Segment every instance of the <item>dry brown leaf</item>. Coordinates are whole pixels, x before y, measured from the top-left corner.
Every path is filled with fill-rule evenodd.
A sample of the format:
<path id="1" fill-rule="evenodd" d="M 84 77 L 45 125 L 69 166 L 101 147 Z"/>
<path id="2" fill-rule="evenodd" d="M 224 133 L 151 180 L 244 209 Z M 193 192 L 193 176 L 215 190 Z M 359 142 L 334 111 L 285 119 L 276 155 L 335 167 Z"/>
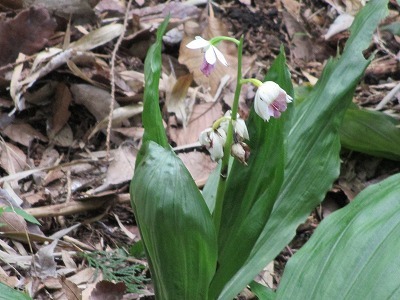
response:
<path id="1" fill-rule="evenodd" d="M 105 182 L 106 185 L 119 185 L 126 182 L 129 182 L 132 178 L 134 171 L 135 164 L 136 158 L 136 153 L 135 149 L 132 144 L 128 143 L 123 143 L 114 153 L 114 159 L 111 163 L 107 171 Z"/>
<path id="2" fill-rule="evenodd" d="M 190 116 L 191 111 L 194 101 L 185 101 L 187 97 L 188 90 L 191 84 L 193 79 L 193 75 L 189 74 L 182 76 L 177 79 L 175 77 L 172 73 L 167 80 L 169 84 L 166 87 L 166 108 L 169 113 L 173 113 L 176 117 L 179 124 L 187 125 L 188 115 Z"/>
<path id="3" fill-rule="evenodd" d="M 223 115 L 221 103 L 204 103 L 202 104 L 194 105 L 191 117 L 187 126 L 183 128 L 168 127 L 168 133 L 171 140 L 175 142 L 177 146 L 180 146 L 194 143 L 198 141 L 199 134 L 205 129 L 211 126 L 215 120 L 219 118 Z"/>
<path id="4" fill-rule="evenodd" d="M 25 153 L 19 148 L 15 145 L 5 142 L 1 144 L 0 165 L 9 175 L 13 174 L 18 173 L 22 171 L 27 167 L 27 162 L 26 164 L 27 159 Z"/>
<path id="5" fill-rule="evenodd" d="M 86 84 L 73 84 L 70 88 L 73 98 L 75 102 L 84 106 L 88 109 L 91 114 L 95 117 L 98 122 L 105 118 L 108 117 L 111 100 L 111 96 L 109 92 L 99 88 Z M 118 103 L 115 103 L 115 108 L 119 107 Z"/>
<path id="6" fill-rule="evenodd" d="M 95 277 L 96 271 L 96 269 L 92 268 L 85 268 L 74 275 L 67 278 L 69 280 L 77 285 L 88 283 L 98 282 L 102 280 L 102 275 L 100 272 L 97 277 Z"/>
<path id="7" fill-rule="evenodd" d="M 115 125 L 120 126 L 121 123 L 126 120 L 143 112 L 143 105 L 141 104 L 132 104 L 134 105 L 130 105 L 117 108 L 113 110 L 112 119 L 112 126 L 114 127 Z M 95 134 L 100 130 L 106 128 L 108 125 L 109 120 L 108 115 L 107 117 L 98 123 L 92 131 L 89 136 L 88 139 L 92 138 L 94 134 Z"/>
<path id="8" fill-rule="evenodd" d="M 285 8 L 290 14 L 296 18 L 299 18 L 300 14 L 301 4 L 299 1 L 295 0 L 280 0 Z"/>
<path id="9" fill-rule="evenodd" d="M 4 271 L 3 268 L 0 267 L 0 282 L 7 285 L 11 287 L 17 287 L 17 286 L 19 282 L 18 278 L 15 276 L 11 276 Z"/>
<path id="10" fill-rule="evenodd" d="M 292 52 L 294 59 L 296 63 L 302 63 L 312 61 L 314 61 L 315 57 L 315 53 L 314 52 L 316 48 L 311 41 L 311 40 L 307 34 L 307 32 L 301 23 L 297 21 L 295 17 L 293 17 L 290 13 L 283 11 L 283 19 L 292 42 L 293 48 Z"/>
<path id="11" fill-rule="evenodd" d="M 24 5 L 25 7 L 33 5 L 41 6 L 45 7 L 50 11 L 59 16 L 66 18 L 73 16 L 78 16 L 83 17 L 81 16 L 93 17 L 94 15 L 93 7 L 100 1 L 98 0 L 61 0 L 57 1 L 51 0 L 25 0 Z"/>
<path id="12" fill-rule="evenodd" d="M 42 7 L 30 7 L 32 8 L 21 11 L 14 19 L 6 21 L 0 21 L 0 66 L 10 63 L 15 61 L 19 53 L 23 53 L 27 55 L 31 55 L 42 49 L 47 44 L 48 40 L 54 33 L 57 24 L 50 16 L 46 8 Z"/>
<path id="13" fill-rule="evenodd" d="M 15 232 L 26 232 L 27 230 L 26 222 L 24 218 L 13 212 L 4 212 L 0 214 L 0 223 L 4 225 L 0 227 L 0 231 L 4 233 Z"/>
<path id="14" fill-rule="evenodd" d="M 35 129 L 29 124 L 27 123 L 12 123 L 5 128 L 3 132 L 5 135 L 13 141 L 18 143 L 27 147 L 30 147 L 33 140 L 37 139 L 43 142 L 48 142 L 48 139 L 41 133 Z"/>
<path id="15" fill-rule="evenodd" d="M 181 153 L 178 155 L 183 162 L 197 184 L 202 185 L 206 182 L 210 174 L 215 168 L 217 164 L 211 160 L 207 154 L 200 152 L 195 152 L 194 151 L 187 153 Z"/>
<path id="16" fill-rule="evenodd" d="M 68 300 L 81 300 L 82 298 L 82 292 L 80 288 L 74 283 L 64 277 L 61 277 L 60 280 L 61 286 L 62 284 L 62 289 Z"/>
<path id="17" fill-rule="evenodd" d="M 57 245 L 58 240 L 54 240 L 53 242 L 39 249 L 39 250 L 33 257 L 31 270 L 31 274 L 36 277 L 39 277 L 40 279 L 44 279 L 48 277 L 57 277 L 56 269 L 57 265 L 54 259 L 54 250 Z"/>
<path id="18" fill-rule="evenodd" d="M 58 132 L 65 126 L 68 121 L 71 114 L 69 110 L 69 106 L 72 100 L 71 93 L 65 83 L 59 83 L 56 90 L 55 98 L 54 102 L 52 106 L 52 113 L 49 119 L 49 123 L 47 127 L 48 128 L 47 133 L 50 139 L 53 139 Z"/>
<path id="19" fill-rule="evenodd" d="M 91 300 L 109 300 L 122 299 L 123 296 L 126 290 L 126 285 L 122 282 L 117 283 L 113 283 L 109 281 L 104 280 L 97 283 L 95 288 L 92 292 L 89 298 Z"/>

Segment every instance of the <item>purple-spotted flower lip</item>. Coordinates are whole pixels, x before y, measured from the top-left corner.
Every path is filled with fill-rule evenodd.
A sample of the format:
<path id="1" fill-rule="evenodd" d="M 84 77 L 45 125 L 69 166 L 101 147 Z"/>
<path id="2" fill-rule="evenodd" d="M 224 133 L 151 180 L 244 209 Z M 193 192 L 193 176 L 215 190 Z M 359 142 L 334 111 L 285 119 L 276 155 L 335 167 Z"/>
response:
<path id="1" fill-rule="evenodd" d="M 284 112 L 287 108 L 287 103 L 289 103 L 293 100 L 279 85 L 274 82 L 270 81 L 266 81 L 259 86 L 256 93 L 254 105 L 255 111 L 264 121 L 269 121 L 270 117 L 279 118 L 282 112 Z"/>
<path id="2" fill-rule="evenodd" d="M 201 71 L 207 76 L 209 76 L 214 68 L 217 60 L 219 60 L 223 65 L 228 66 L 228 64 L 222 52 L 215 47 L 210 41 L 206 40 L 199 36 L 196 36 L 194 40 L 187 44 L 186 47 L 190 49 L 201 49 L 205 52 L 204 59 L 201 67 Z"/>

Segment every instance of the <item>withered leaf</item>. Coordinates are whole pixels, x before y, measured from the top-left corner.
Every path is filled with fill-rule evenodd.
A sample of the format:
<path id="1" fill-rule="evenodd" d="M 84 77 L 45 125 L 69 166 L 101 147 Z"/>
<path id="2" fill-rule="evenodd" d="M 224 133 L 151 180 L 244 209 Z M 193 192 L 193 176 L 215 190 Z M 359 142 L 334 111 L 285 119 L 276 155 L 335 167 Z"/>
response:
<path id="1" fill-rule="evenodd" d="M 48 43 L 48 38 L 53 35 L 57 25 L 54 19 L 51 18 L 46 8 L 42 8 L 32 7 L 19 13 L 14 19 L 0 22 L 0 65 L 4 65 L 8 63 L 14 62 L 20 52 L 21 52 L 27 55 L 32 55 L 44 47 Z"/>

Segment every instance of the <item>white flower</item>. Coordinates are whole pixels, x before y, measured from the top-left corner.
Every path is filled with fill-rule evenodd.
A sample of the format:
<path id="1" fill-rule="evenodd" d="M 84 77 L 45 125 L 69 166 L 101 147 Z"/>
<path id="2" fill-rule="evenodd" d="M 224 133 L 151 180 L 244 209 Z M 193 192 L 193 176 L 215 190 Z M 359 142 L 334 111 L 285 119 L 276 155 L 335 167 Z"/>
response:
<path id="1" fill-rule="evenodd" d="M 199 137 L 199 143 L 206 147 L 210 154 L 211 158 L 215 161 L 223 157 L 224 155 L 224 148 L 223 150 L 226 140 L 226 135 L 225 131 L 221 128 L 219 128 L 215 130 L 211 128 L 207 128 L 206 130 L 202 131 Z"/>
<path id="2" fill-rule="evenodd" d="M 206 76 L 209 76 L 214 68 L 215 68 L 215 64 L 217 60 L 218 59 L 223 65 L 228 66 L 228 64 L 224 56 L 221 51 L 220 51 L 213 45 L 208 41 L 199 36 L 196 36 L 194 41 L 192 41 L 185 46 L 191 49 L 203 49 L 205 52 L 203 63 L 200 69 Z"/>
<path id="3" fill-rule="evenodd" d="M 293 99 L 276 83 L 271 81 L 267 81 L 262 84 L 258 89 L 255 96 L 255 100 L 254 107 L 257 114 L 265 121 L 269 121 L 270 117 L 279 118 L 282 112 L 287 109 L 287 103 L 291 103 Z"/>
<path id="4" fill-rule="evenodd" d="M 240 118 L 239 114 L 237 114 L 237 118 L 233 122 L 233 126 L 235 134 L 242 140 L 249 140 L 249 136 L 248 132 L 247 127 L 244 120 Z M 227 133 L 230 119 L 229 121 L 228 119 L 222 122 L 221 121 L 220 127 L 223 128 L 226 133 Z M 231 110 L 230 110 L 225 113 L 225 117 L 230 118 L 231 118 Z"/>

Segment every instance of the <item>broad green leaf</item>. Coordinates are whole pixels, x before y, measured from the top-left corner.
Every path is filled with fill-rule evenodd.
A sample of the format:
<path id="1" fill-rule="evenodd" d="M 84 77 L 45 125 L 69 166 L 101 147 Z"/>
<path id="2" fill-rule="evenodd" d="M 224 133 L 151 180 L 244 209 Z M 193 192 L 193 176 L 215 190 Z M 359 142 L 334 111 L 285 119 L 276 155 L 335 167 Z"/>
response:
<path id="1" fill-rule="evenodd" d="M 0 283 L 0 300 L 8 300 L 12 299 L 13 300 L 30 300 L 33 299 L 26 294 L 16 290 L 2 283 Z"/>
<path id="2" fill-rule="evenodd" d="M 308 100 L 295 107 L 291 120 L 290 129 L 287 133 L 287 156 L 285 164 L 284 182 L 269 219 L 245 264 L 232 278 L 225 286 L 218 299 L 231 299 L 247 284 L 251 281 L 260 270 L 278 255 L 284 246 L 288 244 L 295 234 L 296 228 L 306 219 L 310 212 L 322 199 L 338 175 L 340 163 L 339 157 L 340 145 L 338 132 L 345 112 L 351 101 L 356 85 L 363 74 L 371 59 L 366 60 L 363 55 L 363 50 L 368 47 L 375 29 L 380 21 L 387 13 L 387 0 L 371 0 L 358 14 L 351 28 L 351 35 L 340 58 L 328 62 L 323 73 Z"/>
<path id="3" fill-rule="evenodd" d="M 210 299 L 216 298 L 226 283 L 239 269 L 247 259 L 253 247 L 269 216 L 283 180 L 284 156 L 284 124 L 287 117 L 286 111 L 280 119 L 274 119 L 269 122 L 265 122 L 252 110 L 247 123 L 250 137 L 249 143 L 251 154 L 247 167 L 236 161 L 232 165 L 227 183 L 220 231 L 218 239 L 219 249 L 218 268 L 210 288 Z M 267 80 L 272 80 L 278 83 L 291 94 L 292 88 L 283 48 L 280 54 L 271 67 Z"/>
<path id="4" fill-rule="evenodd" d="M 398 252 L 400 245 L 400 173 L 369 187 L 361 193 L 346 207 L 332 214 L 322 221 L 311 238 L 288 262 L 277 293 L 277 299 L 393 299 L 400 299 L 400 262 Z"/>
<path id="5" fill-rule="evenodd" d="M 346 111 L 342 126 L 340 130 L 340 140 L 343 147 L 356 151 L 379 157 L 382 157 L 394 160 L 400 160 L 400 128 L 398 126 L 400 122 L 389 116 L 381 112 L 355 108 L 351 108 Z"/>
<path id="6" fill-rule="evenodd" d="M 151 141 L 142 146 L 142 161 L 137 167 L 130 187 L 131 201 L 147 254 L 157 299 L 207 299 L 209 285 L 216 268 L 217 250 L 215 232 L 210 212 L 195 183 L 180 159 L 170 150 L 165 149 Z"/>
<path id="7" fill-rule="evenodd" d="M 256 295 L 259 300 L 272 300 L 276 299 L 276 293 L 269 288 L 257 282 L 253 281 L 249 284 L 249 286 L 252 292 Z"/>
<path id="8" fill-rule="evenodd" d="M 145 129 L 143 137 L 143 144 L 149 141 L 153 141 L 165 148 L 169 148 L 168 140 L 164 129 L 162 117 L 159 105 L 159 82 L 161 74 L 161 70 L 162 58 L 161 54 L 162 42 L 162 38 L 166 30 L 169 20 L 169 15 L 160 25 L 157 31 L 157 37 L 156 42 L 152 45 L 148 51 L 145 61 L 144 71 L 145 79 L 144 102 L 143 107 L 142 120 L 144 129 Z M 141 162 L 141 156 L 139 153 L 136 160 L 136 166 Z"/>
<path id="9" fill-rule="evenodd" d="M 383 27 L 382 25 L 381 30 L 385 30 L 390 32 L 394 35 L 400 35 L 400 22 L 394 22 L 388 25 L 384 26 Z"/>
<path id="10" fill-rule="evenodd" d="M 219 178 L 221 170 L 221 164 L 218 164 L 216 168 L 213 170 L 208 179 L 202 191 L 202 194 L 209 209 L 211 213 L 214 211 L 216 198 L 216 193 L 217 191 Z"/>
<path id="11" fill-rule="evenodd" d="M 339 131 L 341 144 L 345 148 L 375 156 L 400 161 L 400 122 L 394 118 L 382 112 L 363 109 L 359 108 L 356 104 L 352 103 L 345 113 L 342 125 Z M 312 90 L 311 86 L 301 86 L 295 88 L 296 105 L 307 99 Z"/>

